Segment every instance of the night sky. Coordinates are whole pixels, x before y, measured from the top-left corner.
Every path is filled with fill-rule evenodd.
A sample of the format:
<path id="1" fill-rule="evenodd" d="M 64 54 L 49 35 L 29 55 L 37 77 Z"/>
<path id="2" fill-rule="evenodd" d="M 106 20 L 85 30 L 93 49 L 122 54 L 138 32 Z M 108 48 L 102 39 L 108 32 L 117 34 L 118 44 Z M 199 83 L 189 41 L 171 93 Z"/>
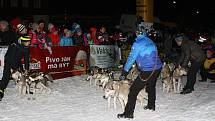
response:
<path id="1" fill-rule="evenodd" d="M 159 18 L 163 21 L 172 21 L 181 24 L 193 26 L 210 26 L 208 27 L 215 26 L 214 24 L 213 26 L 215 19 L 215 8 L 212 0 L 206 0 L 202 1 L 198 0 L 154 0 L 154 16 L 158 17 Z M 119 16 L 124 13 L 127 14 L 135 14 L 136 12 L 136 0 L 76 0 L 78 1 L 70 0 L 61 0 L 61 3 L 55 1 L 55 5 L 54 9 L 56 9 L 57 8 L 59 12 L 64 10 L 67 9 L 68 14 L 98 15 L 102 15 Z M 56 11 L 52 9 L 52 11 L 58 12 Z"/>
<path id="2" fill-rule="evenodd" d="M 16 9 L 10 8 L 6 9 L 4 8 L 0 8 L 1 17 L 10 15 L 11 16 L 37 14 L 47 14 L 52 15 L 57 14 L 62 15 L 66 12 L 71 15 L 86 15 L 99 16 L 104 15 L 111 16 L 120 18 L 121 14 L 136 14 L 136 0 L 56 0 L 42 0 L 43 4 L 42 9 L 38 10 L 25 9 L 21 8 Z M 163 21 L 170 21 L 182 24 L 190 25 L 195 26 L 207 26 L 211 27 L 215 26 L 214 24 L 215 18 L 215 8 L 212 0 L 206 0 L 202 1 L 198 0 L 154 0 L 154 16 L 158 17 Z"/>
<path id="3" fill-rule="evenodd" d="M 215 8 L 214 4 L 211 3 L 214 1 L 210 0 L 154 0 L 155 2 L 154 11 L 154 15 L 165 21 L 175 21 L 175 22 L 189 25 L 196 26 L 201 26 L 214 27 L 215 15 Z M 175 1 L 176 3 L 173 2 Z"/>
<path id="4" fill-rule="evenodd" d="M 49 6 L 49 9 L 56 10 L 58 10 L 54 12 L 60 12 L 66 9 L 69 14 L 79 14 L 98 15 L 115 15 L 123 13 L 130 13 L 135 14 L 136 10 L 136 1 L 134 0 L 74 0 L 61 0 L 60 4 L 59 1 L 52 1 L 52 6 Z"/>

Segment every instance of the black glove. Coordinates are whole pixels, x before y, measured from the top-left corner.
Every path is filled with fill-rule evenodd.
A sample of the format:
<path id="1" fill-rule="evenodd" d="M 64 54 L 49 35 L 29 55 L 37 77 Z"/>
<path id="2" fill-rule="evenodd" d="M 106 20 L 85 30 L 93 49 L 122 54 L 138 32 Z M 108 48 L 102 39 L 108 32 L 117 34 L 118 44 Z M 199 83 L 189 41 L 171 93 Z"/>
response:
<path id="1" fill-rule="evenodd" d="M 128 75 L 128 72 L 127 72 L 123 70 L 120 77 L 118 78 L 121 80 L 125 80 L 127 75 Z"/>

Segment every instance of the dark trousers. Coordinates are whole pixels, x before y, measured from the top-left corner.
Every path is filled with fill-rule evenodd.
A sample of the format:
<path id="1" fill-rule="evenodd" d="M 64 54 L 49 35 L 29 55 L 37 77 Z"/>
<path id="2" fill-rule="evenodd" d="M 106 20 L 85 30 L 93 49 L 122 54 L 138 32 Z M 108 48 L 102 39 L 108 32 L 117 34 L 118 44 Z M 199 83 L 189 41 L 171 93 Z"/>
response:
<path id="1" fill-rule="evenodd" d="M 148 94 L 148 105 L 153 106 L 155 105 L 156 95 L 156 85 L 157 79 L 159 75 L 161 70 L 160 69 L 155 71 L 154 71 L 152 75 L 148 80 L 144 81 L 141 79 L 146 79 L 151 75 L 152 71 L 142 72 L 141 75 L 136 78 L 132 84 L 130 88 L 130 90 L 128 96 L 128 101 L 125 108 L 124 113 L 125 114 L 133 114 L 135 108 L 137 96 L 142 89 L 146 86 L 146 90 Z"/>
<path id="2" fill-rule="evenodd" d="M 185 87 L 187 89 L 194 89 L 194 86 L 196 82 L 196 77 L 197 73 L 202 65 L 204 63 L 202 62 L 197 62 L 193 61 L 192 63 L 191 61 L 191 66 L 188 70 L 187 75 L 187 81 Z"/>
<path id="3" fill-rule="evenodd" d="M 11 79 L 11 66 L 9 64 L 5 63 L 3 73 L 2 80 L 0 82 L 0 88 L 2 91 L 6 88 L 8 84 L 10 79 Z"/>

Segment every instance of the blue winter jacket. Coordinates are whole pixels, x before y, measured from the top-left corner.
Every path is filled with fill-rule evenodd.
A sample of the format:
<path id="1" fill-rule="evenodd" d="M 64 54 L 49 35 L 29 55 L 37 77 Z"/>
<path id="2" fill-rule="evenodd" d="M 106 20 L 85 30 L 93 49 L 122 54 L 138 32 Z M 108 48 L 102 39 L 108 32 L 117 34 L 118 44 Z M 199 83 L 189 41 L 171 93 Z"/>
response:
<path id="1" fill-rule="evenodd" d="M 72 38 L 70 38 L 62 37 L 60 41 L 60 46 L 73 46 L 74 45 L 73 42 Z"/>
<path id="2" fill-rule="evenodd" d="M 126 72 L 130 72 L 129 71 L 135 61 L 137 65 L 139 70 L 144 71 L 151 71 L 160 69 L 162 66 L 162 64 L 160 58 L 159 58 L 156 46 L 152 40 L 150 39 L 145 35 L 139 35 L 135 40 L 135 41 L 132 46 L 132 48 L 127 60 L 126 65 L 125 63 L 124 69 Z"/>

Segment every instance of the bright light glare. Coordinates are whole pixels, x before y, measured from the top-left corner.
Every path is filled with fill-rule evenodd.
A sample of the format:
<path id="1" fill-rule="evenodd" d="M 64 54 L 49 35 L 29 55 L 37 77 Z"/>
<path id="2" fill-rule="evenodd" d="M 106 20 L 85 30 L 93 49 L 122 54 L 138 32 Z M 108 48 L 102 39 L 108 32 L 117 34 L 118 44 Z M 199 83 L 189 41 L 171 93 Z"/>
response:
<path id="1" fill-rule="evenodd" d="M 204 38 L 200 36 L 199 39 L 200 42 L 202 42 L 206 41 L 206 38 Z"/>

